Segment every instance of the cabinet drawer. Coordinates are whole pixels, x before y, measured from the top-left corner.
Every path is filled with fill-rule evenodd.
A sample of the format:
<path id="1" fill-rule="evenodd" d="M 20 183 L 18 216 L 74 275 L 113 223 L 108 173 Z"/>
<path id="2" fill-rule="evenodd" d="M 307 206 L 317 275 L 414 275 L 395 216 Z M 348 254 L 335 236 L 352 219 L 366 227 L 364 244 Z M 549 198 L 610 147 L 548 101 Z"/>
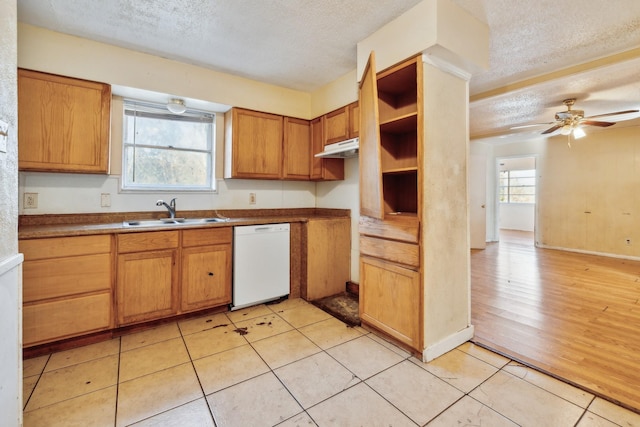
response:
<path id="1" fill-rule="evenodd" d="M 232 227 L 226 227 L 222 228 L 199 229 L 187 230 L 182 230 L 182 247 L 202 246 L 230 243 L 232 242 Z"/>
<path id="2" fill-rule="evenodd" d="M 33 261 L 28 261 L 23 264 L 23 299 L 25 303 L 40 300 L 103 290 L 111 290 L 111 254 L 97 254 L 92 255 Z"/>
<path id="3" fill-rule="evenodd" d="M 373 257 L 382 259 L 417 268 L 420 264 L 419 257 L 419 246 L 415 244 L 401 242 L 375 238 L 360 235 L 360 251 L 362 255 L 367 255 Z"/>
<path id="4" fill-rule="evenodd" d="M 23 338 L 24 346 L 28 346 L 107 329 L 111 326 L 111 293 L 107 292 L 76 298 L 64 299 L 37 304 L 25 305 L 23 309 Z"/>
<path id="5" fill-rule="evenodd" d="M 147 232 L 127 234 L 121 234 L 117 236 L 117 241 L 118 253 L 122 253 L 148 251 L 166 249 L 177 248 L 179 243 L 179 231 L 159 231 L 157 232 Z"/>
<path id="6" fill-rule="evenodd" d="M 419 241 L 419 222 L 416 215 L 388 215 L 382 220 L 365 216 L 361 216 L 359 222 L 359 233 L 362 234 L 387 239 L 403 241 L 417 244 Z"/>
<path id="7" fill-rule="evenodd" d="M 111 251 L 111 235 L 99 235 L 95 236 L 80 236 L 42 239 L 28 239 L 19 241 L 19 249 L 24 255 L 25 261 L 81 255 L 108 253 Z"/>

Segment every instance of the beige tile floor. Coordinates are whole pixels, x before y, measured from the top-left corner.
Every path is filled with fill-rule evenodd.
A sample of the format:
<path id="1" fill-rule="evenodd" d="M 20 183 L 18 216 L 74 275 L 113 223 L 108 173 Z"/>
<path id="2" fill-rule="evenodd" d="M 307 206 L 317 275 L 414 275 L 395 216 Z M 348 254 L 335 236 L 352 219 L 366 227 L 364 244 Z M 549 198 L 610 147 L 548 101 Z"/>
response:
<path id="1" fill-rule="evenodd" d="M 287 426 L 575 426 L 581 427 L 640 426 L 640 415 L 627 410 L 469 343 L 465 344 L 429 363 L 424 363 L 385 340 L 361 328 L 351 328 L 302 300 L 289 300 L 273 305 L 262 305 L 234 312 L 206 316 L 173 323 L 97 344 L 27 360 L 24 364 L 24 423 L 25 427 L 40 426 Z"/>

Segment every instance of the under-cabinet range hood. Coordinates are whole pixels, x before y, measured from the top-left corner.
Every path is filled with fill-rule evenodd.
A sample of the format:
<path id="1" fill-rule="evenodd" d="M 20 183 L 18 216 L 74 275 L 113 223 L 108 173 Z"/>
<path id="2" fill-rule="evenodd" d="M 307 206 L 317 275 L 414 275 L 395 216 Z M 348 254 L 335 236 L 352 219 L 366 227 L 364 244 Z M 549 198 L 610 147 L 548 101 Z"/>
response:
<path id="1" fill-rule="evenodd" d="M 316 154 L 315 153 L 315 157 L 328 158 L 345 158 L 357 156 L 359 148 L 359 138 L 356 137 L 351 139 L 336 143 L 326 145 L 323 152 Z"/>

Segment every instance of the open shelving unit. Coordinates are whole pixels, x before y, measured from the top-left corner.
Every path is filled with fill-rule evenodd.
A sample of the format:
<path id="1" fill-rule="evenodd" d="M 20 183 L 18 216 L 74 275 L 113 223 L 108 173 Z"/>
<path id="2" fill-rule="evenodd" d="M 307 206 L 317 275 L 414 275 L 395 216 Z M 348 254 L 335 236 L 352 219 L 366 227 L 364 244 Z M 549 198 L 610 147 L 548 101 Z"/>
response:
<path id="1" fill-rule="evenodd" d="M 418 208 L 417 192 L 418 188 L 418 146 L 417 123 L 418 115 L 417 66 L 414 61 L 399 69 L 395 68 L 380 73 L 377 78 L 381 161 L 384 209 L 385 214 L 417 214 Z"/>

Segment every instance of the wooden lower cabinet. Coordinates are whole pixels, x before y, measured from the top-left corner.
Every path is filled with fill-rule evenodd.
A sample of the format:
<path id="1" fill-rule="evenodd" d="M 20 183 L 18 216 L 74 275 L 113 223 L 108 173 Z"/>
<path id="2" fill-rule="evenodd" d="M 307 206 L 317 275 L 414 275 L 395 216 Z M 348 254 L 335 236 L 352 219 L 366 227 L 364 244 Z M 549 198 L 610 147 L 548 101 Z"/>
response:
<path id="1" fill-rule="evenodd" d="M 100 235 L 19 240 L 19 250 L 24 254 L 25 260 L 23 267 L 23 345 L 27 347 L 113 328 L 112 270 L 112 235 Z"/>
<path id="2" fill-rule="evenodd" d="M 350 279 L 351 226 L 351 219 L 348 217 L 338 218 L 312 219 L 306 225 L 306 283 L 301 290 L 302 297 L 310 301 L 316 300 L 324 297 L 338 294 L 346 291 L 346 284 Z"/>
<path id="3" fill-rule="evenodd" d="M 182 238 L 182 253 L 181 310 L 185 312 L 210 307 L 220 306 L 231 302 L 232 252 L 232 231 L 231 227 L 205 230 L 184 230 Z"/>
<path id="4" fill-rule="evenodd" d="M 118 235 L 117 278 L 117 309 L 119 326 L 167 317 L 176 314 L 178 309 L 178 289 L 179 267 L 178 263 L 179 231 L 160 231 Z"/>
<path id="5" fill-rule="evenodd" d="M 118 309 L 118 324 L 123 325 L 156 319 L 176 314 L 177 310 L 176 298 L 177 284 L 177 250 L 171 249 L 170 250 L 134 253 L 118 255 L 117 305 Z"/>
<path id="6" fill-rule="evenodd" d="M 417 349 L 421 348 L 422 311 L 420 289 L 420 272 L 383 260 L 361 256 L 360 261 L 360 316 L 362 321 L 391 336 L 412 348 Z"/>
<path id="7" fill-rule="evenodd" d="M 23 311 L 23 343 L 25 347 L 99 331 L 109 329 L 111 325 L 111 291 L 83 296 L 52 300 L 37 304 L 25 304 Z"/>

